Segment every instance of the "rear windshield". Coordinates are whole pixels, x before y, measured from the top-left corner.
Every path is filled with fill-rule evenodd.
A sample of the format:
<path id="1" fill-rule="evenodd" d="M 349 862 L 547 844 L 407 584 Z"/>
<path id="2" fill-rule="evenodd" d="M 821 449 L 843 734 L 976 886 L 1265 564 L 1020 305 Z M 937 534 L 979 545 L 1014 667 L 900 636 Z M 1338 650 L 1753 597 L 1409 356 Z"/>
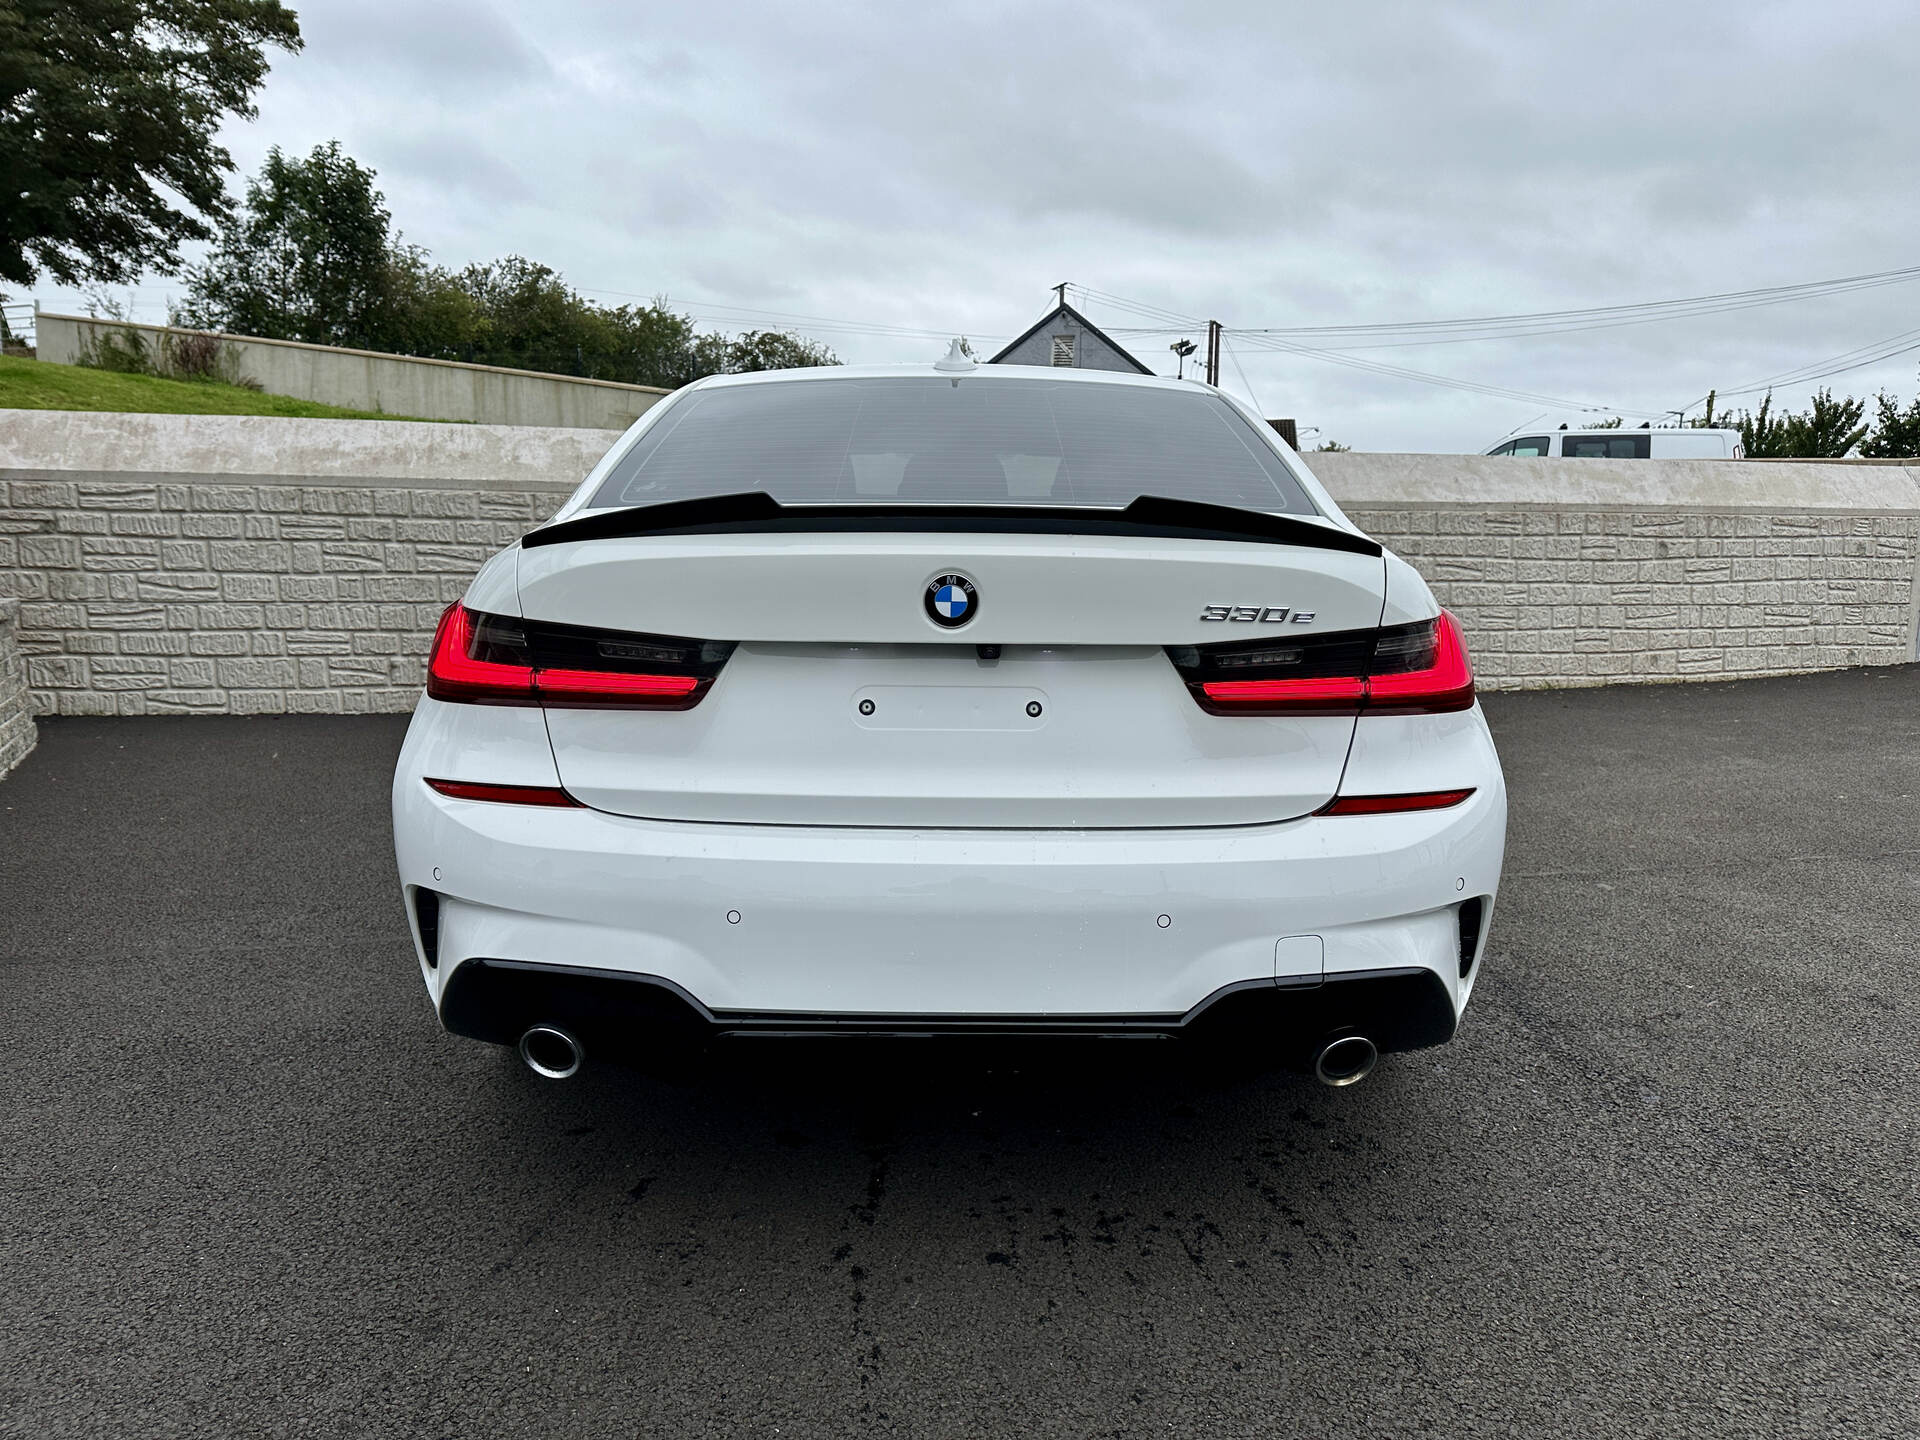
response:
<path id="1" fill-rule="evenodd" d="M 1273 450 L 1233 408 L 1213 394 L 1064 381 L 903 377 L 782 381 L 699 391 L 679 396 L 612 469 L 589 503 L 594 507 L 639 505 L 758 490 L 789 503 L 859 500 L 929 503 L 1124 506 L 1143 494 L 1182 498 L 1273 512 L 1314 514 L 1314 507 Z"/>

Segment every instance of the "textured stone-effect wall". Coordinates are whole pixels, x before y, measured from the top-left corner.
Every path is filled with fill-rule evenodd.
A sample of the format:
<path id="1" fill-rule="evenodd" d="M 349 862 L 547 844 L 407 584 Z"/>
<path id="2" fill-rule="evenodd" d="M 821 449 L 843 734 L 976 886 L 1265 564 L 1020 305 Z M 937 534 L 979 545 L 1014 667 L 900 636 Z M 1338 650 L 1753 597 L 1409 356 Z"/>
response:
<path id="1" fill-rule="evenodd" d="M 20 603 L 9 599 L 0 599 L 0 778 L 17 767 L 37 743 L 37 733 L 27 682 L 25 665 L 16 642 L 16 625 Z"/>
<path id="2" fill-rule="evenodd" d="M 1914 587 L 1920 518 L 1913 515 L 1692 513 L 1668 510 L 1396 509 L 1353 507 L 1351 518 L 1417 567 L 1466 628 L 1477 672 L 1487 688 L 1563 687 L 1640 680 L 1735 677 L 1909 661 L 1914 658 Z"/>
<path id="3" fill-rule="evenodd" d="M 415 702 L 433 621 L 488 556 L 552 512 L 614 441 L 612 432 L 229 417 L 70 415 L 0 411 L 0 596 L 19 600 L 18 635 L 36 710 L 44 714 L 240 713 L 405 711 Z M 1920 471 L 1905 467 L 1342 454 L 1312 457 L 1316 471 L 1357 522 L 1416 564 L 1465 623 L 1481 680 L 1489 689 L 1760 675 L 1914 660 L 1920 553 Z"/>
<path id="4" fill-rule="evenodd" d="M 228 417 L 0 411 L 0 595 L 20 600 L 19 639 L 37 712 L 44 714 L 238 713 L 404 711 L 415 702 L 432 623 L 486 557 L 550 513 L 603 455 L 617 431 Z"/>
<path id="5" fill-rule="evenodd" d="M 417 698 L 428 639 L 442 608 L 463 593 L 480 563 L 554 510 L 570 488 L 472 489 L 51 481 L 13 481 L 11 519 L 38 527 L 11 539 L 21 562 L 21 630 L 28 677 L 39 713 L 69 715 L 196 713 L 358 713 L 409 711 Z"/>
<path id="6" fill-rule="evenodd" d="M 1443 602 L 1461 616 L 1483 685 L 1501 689 L 1764 675 L 1915 660 L 1920 577 L 1920 467 L 1713 461 L 1611 461 L 1439 455 L 1317 454 L 1307 458 L 1352 519 L 1419 568 Z"/>

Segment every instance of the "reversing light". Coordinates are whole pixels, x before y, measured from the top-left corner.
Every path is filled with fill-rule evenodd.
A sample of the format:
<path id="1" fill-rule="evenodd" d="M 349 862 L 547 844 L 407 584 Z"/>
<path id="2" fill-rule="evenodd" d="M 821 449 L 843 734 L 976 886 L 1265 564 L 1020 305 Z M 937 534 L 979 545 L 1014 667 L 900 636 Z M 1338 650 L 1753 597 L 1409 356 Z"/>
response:
<path id="1" fill-rule="evenodd" d="M 1449 808 L 1462 802 L 1475 793 L 1472 787 L 1465 789 L 1383 795 L 1365 795 L 1337 796 L 1317 813 L 1323 816 L 1370 815 L 1413 812 Z"/>
<path id="2" fill-rule="evenodd" d="M 578 800 L 561 787 L 498 784 L 452 780 L 427 777 L 424 782 L 432 789 L 450 798 L 508 804 L 559 807 L 584 808 Z"/>

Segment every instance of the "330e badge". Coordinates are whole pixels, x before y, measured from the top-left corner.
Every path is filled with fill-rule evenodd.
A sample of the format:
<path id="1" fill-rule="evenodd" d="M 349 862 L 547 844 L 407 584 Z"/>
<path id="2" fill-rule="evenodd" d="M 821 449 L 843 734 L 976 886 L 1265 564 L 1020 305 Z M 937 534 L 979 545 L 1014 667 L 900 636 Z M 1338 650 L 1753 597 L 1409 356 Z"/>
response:
<path id="1" fill-rule="evenodd" d="M 1293 611 L 1284 606 L 1244 606 L 1210 605 L 1205 607 L 1198 618 L 1203 621 L 1276 624 L 1288 622 L 1305 624 L 1315 619 L 1316 611 Z"/>

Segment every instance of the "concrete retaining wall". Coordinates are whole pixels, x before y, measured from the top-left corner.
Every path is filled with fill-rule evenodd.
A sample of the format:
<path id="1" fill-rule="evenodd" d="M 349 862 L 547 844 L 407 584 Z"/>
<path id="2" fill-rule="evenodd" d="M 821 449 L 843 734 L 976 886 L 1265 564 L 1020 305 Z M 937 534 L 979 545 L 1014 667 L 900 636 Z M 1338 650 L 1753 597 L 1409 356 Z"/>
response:
<path id="1" fill-rule="evenodd" d="M 242 375 L 258 383 L 264 391 L 337 406 L 432 420 L 467 421 L 505 425 L 623 430 L 668 391 L 652 387 L 284 341 L 219 335 Z M 206 333 L 41 312 L 37 316 L 37 358 L 54 363 L 77 364 L 102 332 L 135 331 L 157 350 L 164 336 Z"/>
<path id="2" fill-rule="evenodd" d="M 405 710 L 414 703 L 432 623 L 485 557 L 552 511 L 616 436 L 598 431 L 364 422 L 0 411 L 0 593 L 22 601 L 18 634 L 38 712 L 68 714 Z M 1683 678 L 1725 678 L 1914 660 L 1920 555 L 1920 468 L 1344 454 L 1313 457 L 1316 469 L 1358 522 L 1416 563 L 1465 623 L 1483 685 L 1495 689 Z"/>
<path id="3" fill-rule="evenodd" d="M 20 764 L 37 743 L 37 733 L 24 663 L 16 641 L 16 624 L 20 606 L 17 600 L 0 598 L 0 779 Z"/>

